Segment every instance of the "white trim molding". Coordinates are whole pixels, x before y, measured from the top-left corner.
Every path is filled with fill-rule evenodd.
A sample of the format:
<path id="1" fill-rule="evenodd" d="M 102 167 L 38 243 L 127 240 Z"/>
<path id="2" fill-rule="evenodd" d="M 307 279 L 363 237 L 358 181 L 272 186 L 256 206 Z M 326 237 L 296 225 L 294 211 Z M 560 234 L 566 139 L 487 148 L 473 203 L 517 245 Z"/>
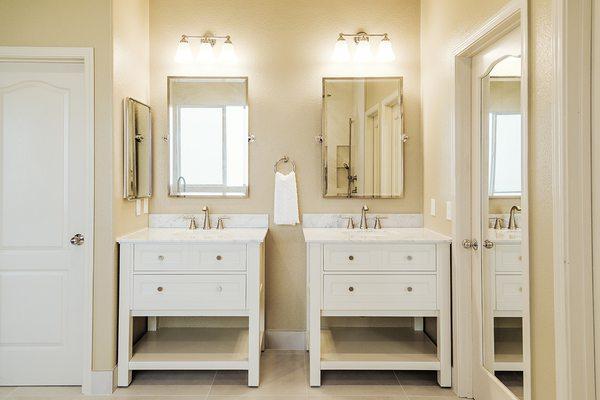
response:
<path id="1" fill-rule="evenodd" d="M 116 388 L 117 378 L 117 367 L 115 366 L 113 370 L 97 371 L 92 371 L 90 379 L 90 386 L 87 395 L 111 395 Z"/>
<path id="2" fill-rule="evenodd" d="M 563 400 L 595 400 L 593 279 L 592 266 L 592 216 L 591 93 L 591 77 L 592 0 L 553 0 L 554 24 L 553 38 L 554 45 L 553 174 L 554 229 L 553 236 L 555 342 L 556 388 L 557 398 Z"/>
<path id="3" fill-rule="evenodd" d="M 86 123 L 86 133 L 88 146 L 87 151 L 87 163 L 86 167 L 87 185 L 80 189 L 85 191 L 87 200 L 86 231 L 82 232 L 86 237 L 84 275 L 84 296 L 83 325 L 82 329 L 83 341 L 82 356 L 83 360 L 82 381 L 82 393 L 91 394 L 93 380 L 92 375 L 92 350 L 93 334 L 92 330 L 93 304 L 93 281 L 94 231 L 94 106 L 94 53 L 93 48 L 66 47 L 24 47 L 0 46 L 0 61 L 54 62 L 70 62 L 83 64 L 84 70 Z"/>

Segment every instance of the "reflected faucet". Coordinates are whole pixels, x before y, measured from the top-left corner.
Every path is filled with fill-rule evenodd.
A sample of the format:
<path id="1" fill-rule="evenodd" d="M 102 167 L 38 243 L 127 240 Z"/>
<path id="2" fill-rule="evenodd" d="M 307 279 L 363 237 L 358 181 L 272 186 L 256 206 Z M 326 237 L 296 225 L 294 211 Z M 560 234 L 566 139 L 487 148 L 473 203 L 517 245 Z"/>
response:
<path id="1" fill-rule="evenodd" d="M 368 229 L 367 212 L 369 209 L 367 205 L 366 204 L 362 206 L 361 211 L 361 217 L 359 229 Z"/>
<path id="2" fill-rule="evenodd" d="M 511 230 L 517 229 L 517 227 L 515 217 L 515 212 L 520 212 L 522 211 L 521 207 L 515 205 L 511 207 L 510 212 L 509 218 L 508 229 Z"/>
<path id="3" fill-rule="evenodd" d="M 211 229 L 210 216 L 210 212 L 208 206 L 204 206 L 202 210 L 204 213 L 204 218 L 203 229 L 205 230 L 209 230 Z"/>

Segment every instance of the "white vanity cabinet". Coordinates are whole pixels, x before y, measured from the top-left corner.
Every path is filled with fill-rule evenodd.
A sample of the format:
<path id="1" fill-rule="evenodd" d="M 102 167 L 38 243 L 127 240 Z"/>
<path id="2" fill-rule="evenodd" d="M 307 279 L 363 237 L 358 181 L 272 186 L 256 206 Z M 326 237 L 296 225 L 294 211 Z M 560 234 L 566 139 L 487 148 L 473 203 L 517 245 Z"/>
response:
<path id="1" fill-rule="evenodd" d="M 304 235 L 307 243 L 308 315 L 310 363 L 310 386 L 321 386 L 321 370 L 437 370 L 439 385 L 446 387 L 451 386 L 451 347 L 450 238 L 419 228 L 402 228 L 366 231 L 356 231 L 332 228 L 304 228 Z M 322 325 L 322 317 L 413 317 L 413 326 L 387 328 L 367 327 L 326 327 Z M 423 325 L 423 317 L 436 318 L 435 332 L 427 332 Z"/>
<path id="2" fill-rule="evenodd" d="M 119 239 L 120 247 L 118 360 L 118 386 L 130 385 L 133 370 L 198 370 L 233 369 L 248 370 L 248 386 L 259 386 L 259 362 L 264 336 L 264 277 L 264 244 L 267 228 L 233 228 L 220 231 L 193 231 L 182 229 L 150 228 Z M 157 318 L 170 316 L 202 317 L 207 316 L 235 316 L 248 318 L 248 328 L 159 328 Z M 133 317 L 148 317 L 147 332 L 134 344 Z"/>

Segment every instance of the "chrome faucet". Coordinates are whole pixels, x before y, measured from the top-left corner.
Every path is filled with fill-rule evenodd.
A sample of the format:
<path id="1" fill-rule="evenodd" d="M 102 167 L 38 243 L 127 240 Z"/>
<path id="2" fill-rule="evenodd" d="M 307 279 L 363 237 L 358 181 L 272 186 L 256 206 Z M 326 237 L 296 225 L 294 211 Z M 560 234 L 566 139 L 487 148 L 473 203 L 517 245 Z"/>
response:
<path id="1" fill-rule="evenodd" d="M 517 227 L 515 217 L 515 212 L 520 212 L 522 211 L 521 207 L 515 205 L 511 207 L 510 212 L 509 218 L 508 229 L 511 230 L 517 229 Z"/>
<path id="2" fill-rule="evenodd" d="M 205 230 L 209 230 L 211 229 L 210 216 L 210 212 L 208 206 L 204 206 L 202 210 L 204 213 L 204 218 L 203 229 Z"/>
<path id="3" fill-rule="evenodd" d="M 197 228 L 196 220 L 194 216 L 190 216 L 192 217 L 187 217 L 190 221 L 188 228 L 190 230 L 196 230 Z"/>
<path id="4" fill-rule="evenodd" d="M 368 229 L 367 212 L 369 209 L 367 205 L 366 204 L 362 206 L 361 211 L 361 217 L 359 229 Z"/>

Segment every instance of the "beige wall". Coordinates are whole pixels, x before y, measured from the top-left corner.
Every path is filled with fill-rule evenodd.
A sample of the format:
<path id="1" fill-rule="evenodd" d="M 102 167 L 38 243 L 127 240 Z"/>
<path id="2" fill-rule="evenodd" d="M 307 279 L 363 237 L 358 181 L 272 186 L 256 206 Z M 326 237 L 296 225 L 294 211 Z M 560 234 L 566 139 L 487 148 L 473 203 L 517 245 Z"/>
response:
<path id="1" fill-rule="evenodd" d="M 113 238 L 141 229 L 148 226 L 148 217 L 145 213 L 136 217 L 135 202 L 123 199 L 123 99 L 128 96 L 147 104 L 149 100 L 149 10 L 148 0 L 128 0 L 126 1 L 113 1 L 112 15 L 113 19 L 112 33 L 113 45 L 113 156 Z M 112 369 L 116 362 L 118 287 L 118 247 L 113 240 L 113 268 L 106 272 L 106 282 L 101 289 L 102 293 L 97 292 L 96 309 L 106 315 L 103 328 L 96 330 L 97 342 L 102 344 L 94 354 L 94 369 Z"/>
<path id="2" fill-rule="evenodd" d="M 205 204 L 218 213 L 257 212 L 273 214 L 273 162 L 286 153 L 296 162 L 300 212 L 358 212 L 364 200 L 323 199 L 321 195 L 320 147 L 313 139 L 321 130 L 321 78 L 328 76 L 404 76 L 406 127 L 410 139 L 406 147 L 406 198 L 397 200 L 367 201 L 373 212 L 397 212 L 420 213 L 422 209 L 422 152 L 420 119 L 419 22 L 420 4 L 418 0 L 336 0 L 318 1 L 178 0 L 150 0 L 150 101 L 154 111 L 155 135 L 155 195 L 151 202 L 151 213 L 186 213 L 200 210 Z M 236 200 L 167 198 L 168 166 L 168 145 L 160 138 L 167 133 L 166 79 L 167 75 L 224 76 L 249 76 L 250 126 L 258 141 L 250 145 L 249 198 Z M 267 241 L 267 324 L 269 329 L 305 330 L 305 248 L 301 227 L 272 226 Z M 364 30 L 389 32 L 398 59 L 395 63 L 356 67 L 331 63 L 330 57 L 338 32 Z M 207 31 L 217 34 L 230 34 L 240 61 L 237 65 L 215 68 L 198 65 L 184 66 L 174 63 L 173 59 L 180 34 L 203 34 Z"/>
<path id="3" fill-rule="evenodd" d="M 529 150 L 530 258 L 532 349 L 532 385 L 533 399 L 555 399 L 554 332 L 553 308 L 552 233 L 552 89 L 553 56 L 552 51 L 552 13 L 551 0 L 530 0 L 529 31 L 529 88 L 530 146 Z M 451 199 L 450 176 L 450 112 L 447 102 L 439 100 L 445 98 L 450 99 L 452 84 L 452 50 L 470 33 L 498 11 L 508 1 L 504 0 L 461 0 L 441 2 L 437 0 L 422 0 L 422 108 L 424 144 L 424 202 L 429 205 L 429 198 L 438 198 L 438 217 L 430 217 L 427 206 L 425 222 L 427 227 L 447 233 L 451 233 L 451 222 L 444 220 L 445 212 L 439 212 L 446 200 Z"/>
<path id="4" fill-rule="evenodd" d="M 112 75 L 111 0 L 90 1 L 72 0 L 1 0 L 0 5 L 0 45 L 23 46 L 57 46 L 94 47 L 95 79 L 95 177 L 94 286 L 95 297 L 101 300 L 94 305 L 94 357 L 104 360 L 93 365 L 101 369 L 112 369 L 114 363 L 110 359 L 114 357 L 115 309 L 104 304 L 114 304 L 114 272 L 112 214 L 113 180 L 112 115 Z M 109 354 L 109 363 L 104 359 Z"/>

